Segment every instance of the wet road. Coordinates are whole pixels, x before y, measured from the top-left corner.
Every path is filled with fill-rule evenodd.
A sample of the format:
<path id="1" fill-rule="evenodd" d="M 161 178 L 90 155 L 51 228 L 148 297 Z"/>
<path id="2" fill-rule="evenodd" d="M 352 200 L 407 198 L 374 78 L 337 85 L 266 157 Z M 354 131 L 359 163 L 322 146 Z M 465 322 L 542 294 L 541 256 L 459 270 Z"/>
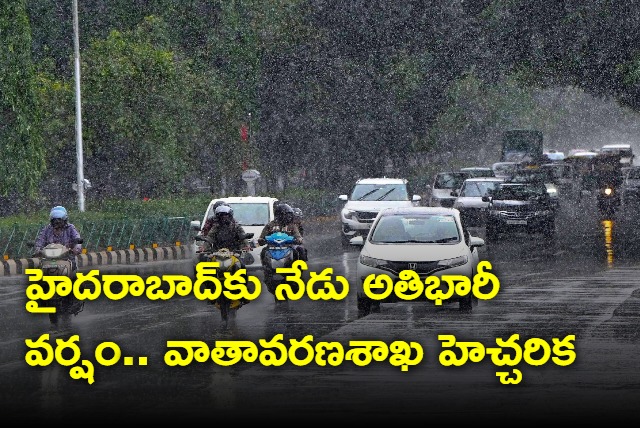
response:
<path id="1" fill-rule="evenodd" d="M 501 281 L 500 293 L 493 300 L 480 302 L 470 315 L 458 312 L 457 304 L 436 307 L 431 304 L 409 303 L 383 304 L 381 312 L 358 318 L 353 292 L 342 302 L 314 302 L 307 299 L 276 305 L 268 292 L 241 310 L 226 329 L 213 307 L 188 296 L 157 303 L 136 297 L 118 301 L 99 300 L 85 304 L 85 310 L 68 325 L 52 331 L 46 316 L 26 313 L 24 285 L 4 279 L 0 284 L 0 353 L 1 399 L 4 407 L 28 420 L 76 411 L 116 422 L 134 418 L 152 422 L 178 419 L 209 420 L 213 417 L 305 417 L 304 423 L 328 417 L 398 421 L 405 419 L 499 422 L 518 416 L 519 420 L 595 421 L 603 416 L 610 422 L 635 415 L 640 395 L 640 242 L 636 218 L 625 216 L 603 223 L 587 199 L 580 204 L 564 201 L 557 222 L 558 235 L 554 243 L 539 236 L 518 235 L 484 247 L 479 255 L 490 262 Z M 264 367 L 257 363 L 243 363 L 228 367 L 195 362 L 185 367 L 168 367 L 164 362 L 167 340 L 205 341 L 211 348 L 216 340 L 268 340 L 280 333 L 287 339 L 312 335 L 315 342 L 334 341 L 346 344 L 351 340 L 416 341 L 425 349 L 424 361 L 405 372 L 384 362 L 362 367 L 346 362 L 337 367 L 302 366 Z M 522 381 L 517 385 L 502 385 L 495 372 L 507 370 L 485 361 L 444 368 L 437 358 L 442 349 L 439 334 L 453 334 L 460 340 L 481 342 L 487 347 L 516 333 L 524 340 L 535 337 L 548 340 L 576 334 L 576 362 L 564 368 L 550 363 L 537 367 L 521 363 Z M 123 355 L 148 358 L 147 366 L 95 366 L 95 383 L 70 379 L 69 368 L 55 364 L 45 367 L 29 367 L 25 362 L 25 338 L 35 339 L 45 332 L 59 339 L 79 335 L 83 358 L 93 359 L 93 352 L 101 342 L 112 341 L 119 345 Z M 342 251 L 338 235 L 339 225 L 331 221 L 306 226 L 311 271 L 319 272 L 328 266 L 354 284 L 357 250 Z M 136 267 L 159 274 L 189 272 L 189 262 L 176 262 Z M 482 238 L 483 229 L 474 230 Z"/>

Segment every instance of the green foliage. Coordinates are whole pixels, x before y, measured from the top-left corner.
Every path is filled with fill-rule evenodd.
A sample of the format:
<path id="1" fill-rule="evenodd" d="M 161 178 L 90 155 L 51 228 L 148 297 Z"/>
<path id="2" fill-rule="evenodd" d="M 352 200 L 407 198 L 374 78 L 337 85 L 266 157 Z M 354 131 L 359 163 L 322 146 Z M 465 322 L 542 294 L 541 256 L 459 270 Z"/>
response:
<path id="1" fill-rule="evenodd" d="M 212 198 L 212 195 L 200 194 L 187 197 L 173 197 L 147 200 L 139 199 L 132 200 L 112 199 L 106 199 L 102 201 L 87 201 L 85 212 L 78 212 L 76 207 L 68 206 L 69 218 L 72 223 L 76 221 L 90 221 L 136 219 L 156 217 L 194 217 L 199 220 Z M 25 214 L 14 215 L 0 218 L 0 230 L 9 228 L 15 223 L 22 225 L 38 225 L 47 224 L 50 207 Z"/>
<path id="2" fill-rule="evenodd" d="M 0 194 L 5 196 L 11 194 L 35 196 L 40 180 L 45 168 L 43 142 L 40 126 L 40 109 L 37 96 L 33 64 L 31 58 L 31 32 L 24 0 L 3 2 L 0 8 L 0 86 L 0 178 Z"/>
<path id="3" fill-rule="evenodd" d="M 85 98 L 84 109 L 87 136 L 86 140 L 89 174 L 96 182 L 103 184 L 107 181 L 122 185 L 134 181 L 140 184 L 135 196 L 154 196 L 179 187 L 180 180 L 186 169 L 186 155 L 191 150 L 188 112 L 191 108 L 191 102 L 186 89 L 190 71 L 187 63 L 181 61 L 176 53 L 169 49 L 164 22 L 157 17 L 148 17 L 134 32 L 121 32 L 113 30 L 106 40 L 94 40 L 83 58 Z"/>

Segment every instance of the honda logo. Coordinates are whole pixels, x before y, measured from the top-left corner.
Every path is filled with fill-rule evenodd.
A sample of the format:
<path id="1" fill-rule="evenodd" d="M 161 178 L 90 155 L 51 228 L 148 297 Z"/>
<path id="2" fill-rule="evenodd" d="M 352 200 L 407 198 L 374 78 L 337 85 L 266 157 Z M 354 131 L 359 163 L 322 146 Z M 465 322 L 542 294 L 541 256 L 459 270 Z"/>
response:
<path id="1" fill-rule="evenodd" d="M 408 266 L 410 270 L 415 270 L 417 267 L 417 263 L 408 263 Z"/>

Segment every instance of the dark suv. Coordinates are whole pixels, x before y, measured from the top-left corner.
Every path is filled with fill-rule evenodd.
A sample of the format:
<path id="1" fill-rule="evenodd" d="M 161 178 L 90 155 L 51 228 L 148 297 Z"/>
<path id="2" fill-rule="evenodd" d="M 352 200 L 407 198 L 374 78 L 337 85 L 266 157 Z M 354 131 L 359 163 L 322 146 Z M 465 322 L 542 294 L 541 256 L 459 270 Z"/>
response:
<path id="1" fill-rule="evenodd" d="M 506 182 L 500 184 L 495 190 L 492 196 L 484 196 L 482 201 L 489 202 L 486 229 L 486 240 L 495 240 L 499 233 L 523 231 L 530 233 L 542 233 L 547 237 L 555 237 L 555 212 L 552 201 L 544 184 L 540 182 L 516 183 Z"/>

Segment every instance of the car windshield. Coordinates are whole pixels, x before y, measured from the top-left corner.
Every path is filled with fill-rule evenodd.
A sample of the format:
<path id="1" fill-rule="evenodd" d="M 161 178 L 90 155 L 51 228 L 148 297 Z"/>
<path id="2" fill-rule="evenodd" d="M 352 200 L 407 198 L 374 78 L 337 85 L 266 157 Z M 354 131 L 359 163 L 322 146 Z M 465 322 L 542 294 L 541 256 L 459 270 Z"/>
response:
<path id="1" fill-rule="evenodd" d="M 486 169 L 473 169 L 465 170 L 469 175 L 471 177 L 493 177 L 495 176 L 494 171 L 488 168 Z"/>
<path id="2" fill-rule="evenodd" d="M 461 172 L 457 173 L 441 173 L 437 175 L 434 184 L 434 188 L 439 189 L 459 189 L 464 181 L 469 175 L 466 173 Z"/>
<path id="3" fill-rule="evenodd" d="M 491 194 L 500 182 L 493 181 L 465 181 L 462 188 L 460 192 L 460 197 L 480 197 Z"/>
<path id="4" fill-rule="evenodd" d="M 361 201 L 378 201 L 382 200 L 391 201 L 408 201 L 408 192 L 405 184 L 356 184 L 351 193 L 350 200 Z"/>
<path id="5" fill-rule="evenodd" d="M 268 203 L 227 203 L 233 210 L 233 217 L 238 223 L 244 226 L 261 226 L 265 225 L 270 221 L 269 216 L 269 207 Z M 207 218 L 214 214 L 211 212 L 207 214 Z"/>
<path id="6" fill-rule="evenodd" d="M 405 214 L 401 215 L 382 216 L 372 232 L 370 241 L 377 244 L 394 243 L 456 243 L 460 242 L 460 237 L 455 217 L 451 215 L 446 215 Z"/>
<path id="7" fill-rule="evenodd" d="M 538 197 L 543 197 L 548 194 L 545 185 L 539 186 L 523 186 L 499 186 L 494 193 L 494 200 L 514 200 L 523 201 Z"/>
<path id="8" fill-rule="evenodd" d="M 618 154 L 622 156 L 623 157 L 629 157 L 633 156 L 632 149 L 628 148 L 603 148 L 602 147 L 601 152 L 606 153 Z"/>
<path id="9" fill-rule="evenodd" d="M 556 164 L 554 165 L 544 165 L 540 167 L 549 172 L 549 176 L 556 179 L 565 178 L 570 178 L 570 169 L 568 165 L 560 164 Z"/>
<path id="10" fill-rule="evenodd" d="M 492 168 L 495 174 L 500 174 L 505 175 L 511 174 L 515 171 L 516 167 L 516 164 L 510 163 L 496 163 L 498 164 L 494 164 L 493 168 Z"/>

